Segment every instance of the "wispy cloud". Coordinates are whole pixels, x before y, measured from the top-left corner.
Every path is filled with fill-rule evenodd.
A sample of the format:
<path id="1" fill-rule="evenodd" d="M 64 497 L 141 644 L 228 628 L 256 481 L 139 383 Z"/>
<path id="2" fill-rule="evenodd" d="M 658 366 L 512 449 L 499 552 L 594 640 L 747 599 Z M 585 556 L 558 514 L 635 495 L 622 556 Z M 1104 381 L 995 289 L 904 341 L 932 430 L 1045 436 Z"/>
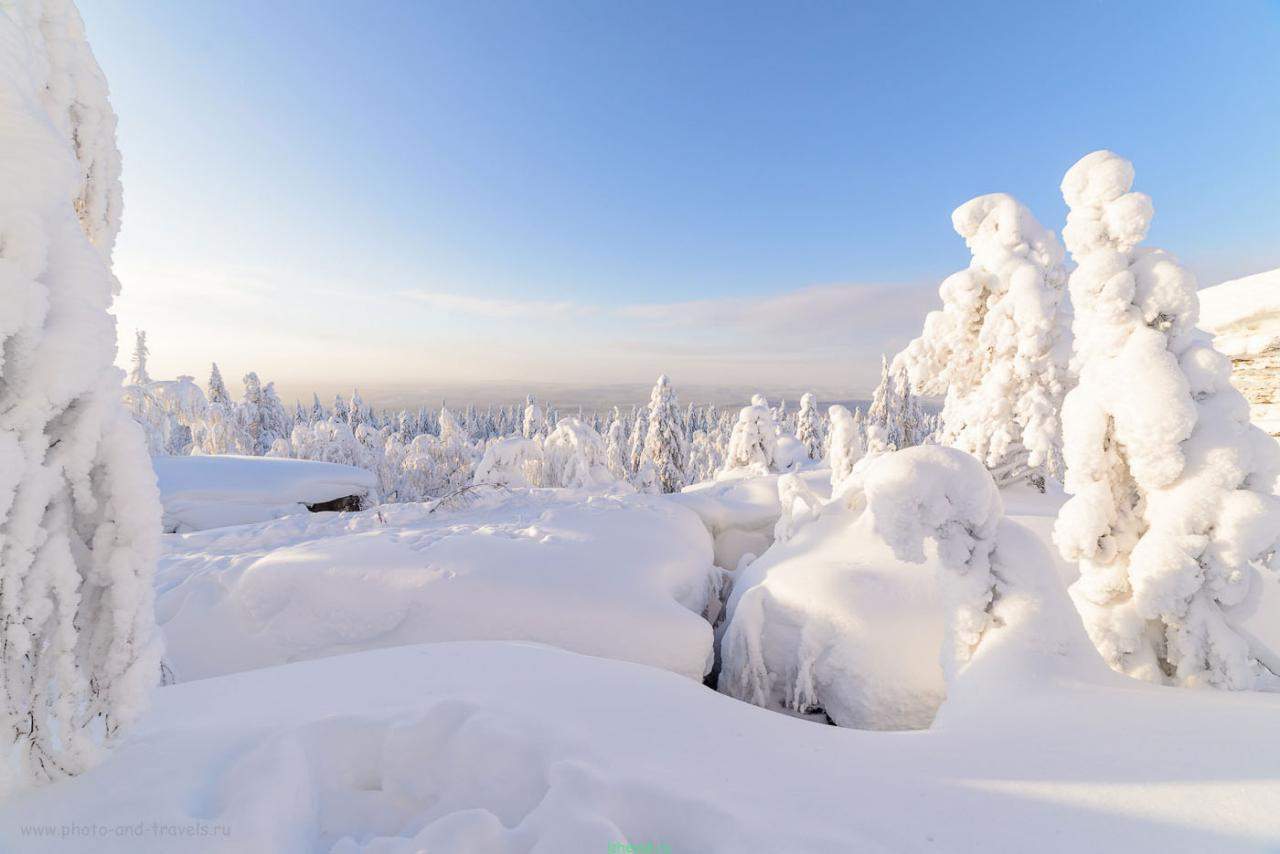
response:
<path id="1" fill-rule="evenodd" d="M 568 301 L 552 301 L 481 297 L 434 291 L 413 290 L 400 292 L 399 296 L 427 305 L 434 309 L 441 311 L 485 318 L 509 319 L 528 318 L 569 318 L 586 316 L 599 313 L 594 307 Z"/>

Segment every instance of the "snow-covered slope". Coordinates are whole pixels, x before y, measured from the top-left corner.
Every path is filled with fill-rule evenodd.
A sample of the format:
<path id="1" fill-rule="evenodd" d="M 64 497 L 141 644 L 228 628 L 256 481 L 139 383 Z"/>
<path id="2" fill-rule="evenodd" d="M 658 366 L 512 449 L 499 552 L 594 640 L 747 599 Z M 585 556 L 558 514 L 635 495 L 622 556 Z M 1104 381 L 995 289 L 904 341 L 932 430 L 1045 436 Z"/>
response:
<path id="1" fill-rule="evenodd" d="M 189 456 L 155 457 L 153 461 L 161 493 L 165 531 L 191 531 L 256 522 L 307 511 L 306 504 L 317 504 L 351 496 L 366 496 L 377 489 L 376 477 L 370 472 L 353 466 L 324 462 L 277 458 L 226 455 L 212 456 Z"/>
<path id="2" fill-rule="evenodd" d="M 606 497 L 566 490 L 491 492 L 469 507 L 431 511 L 432 504 L 395 504 L 356 514 L 300 514 L 257 525 L 168 536 L 157 575 L 157 614 L 166 639 L 168 661 L 179 682 L 376 647 L 454 640 L 530 640 L 581 652 L 644 663 L 701 680 L 712 664 L 712 630 L 703 613 L 715 599 L 721 572 L 712 565 L 711 540 L 696 515 L 662 498 L 632 494 Z"/>
<path id="3" fill-rule="evenodd" d="M 1233 365 L 1232 381 L 1250 401 L 1253 421 L 1273 435 L 1280 436 L 1280 268 L 1200 290 L 1200 326 L 1214 335 L 1216 347 L 1231 358 Z"/>
<path id="4" fill-rule="evenodd" d="M 336 852 L 467 852 L 471 854 L 602 852 L 626 842 L 654 852 L 1001 852 L 1264 851 L 1280 846 L 1280 792 L 1274 743 L 1280 696 L 1163 688 L 1127 681 L 1121 687 L 1046 678 L 1008 694 L 977 684 L 961 715 L 946 716 L 929 732 L 879 733 L 815 725 L 747 705 L 660 670 L 527 644 L 457 643 L 383 649 L 160 689 L 154 713 L 106 764 L 81 777 L 0 803 L 0 850 L 25 852 Z"/>

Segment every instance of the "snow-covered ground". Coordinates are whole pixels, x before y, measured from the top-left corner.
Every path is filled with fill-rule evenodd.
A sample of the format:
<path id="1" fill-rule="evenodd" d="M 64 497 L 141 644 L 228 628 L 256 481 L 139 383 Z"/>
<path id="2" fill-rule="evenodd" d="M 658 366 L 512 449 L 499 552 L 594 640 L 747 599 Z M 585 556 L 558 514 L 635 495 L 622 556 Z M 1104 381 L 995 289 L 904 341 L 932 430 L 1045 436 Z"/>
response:
<path id="1" fill-rule="evenodd" d="M 352 466 L 317 461 L 228 455 L 198 456 L 165 456 L 152 458 L 162 498 L 165 531 L 193 531 L 256 522 L 309 511 L 307 505 L 324 503 L 351 496 L 363 498 L 377 490 L 376 478 L 368 471 Z"/>
<path id="2" fill-rule="evenodd" d="M 484 490 L 471 506 L 434 508 L 436 504 L 398 504 L 356 514 L 303 513 L 260 524 L 168 536 L 157 576 L 157 616 L 167 640 L 167 662 L 179 682 L 363 649 L 434 641 L 521 640 L 545 642 L 570 650 L 643 663 L 701 680 L 712 665 L 712 632 L 702 613 L 717 607 L 721 572 L 712 565 L 711 540 L 696 515 L 659 497 L 630 494 L 604 496 L 564 490 Z"/>
<path id="3" fill-rule="evenodd" d="M 771 545 L 779 511 L 777 476 L 733 478 L 673 496 L 597 495 L 571 490 L 484 490 L 457 505 L 406 504 L 347 514 L 301 514 L 254 524 L 168 536 L 157 584 L 157 607 L 176 683 L 158 691 L 154 710 L 103 765 L 73 780 L 23 793 L 0 805 L 0 850 L 126 852 L 578 852 L 652 844 L 654 851 L 994 851 L 1269 850 L 1280 844 L 1280 696 L 1153 687 L 1112 673 L 1094 653 L 1065 592 L 1072 572 L 1045 544 L 1061 495 L 1018 486 L 1003 490 L 1002 548 L 1020 562 L 1001 601 L 999 627 L 951 682 L 938 662 L 948 630 L 937 550 L 916 564 L 869 538 L 858 509 L 836 506 Z M 712 564 L 731 531 L 757 533 L 764 553 L 737 571 L 725 643 L 729 681 L 747 606 L 758 610 L 754 637 L 779 690 L 764 709 L 700 684 L 712 661 L 714 594 L 723 572 Z M 806 486 L 820 492 L 826 470 L 803 473 Z M 811 715 L 787 707 L 803 694 Z"/>
<path id="4" fill-rule="evenodd" d="M 0 806 L 0 850 L 28 852 L 420 852 L 607 852 L 618 842 L 674 852 L 1057 851 L 1262 851 L 1280 843 L 1280 789 L 1275 741 L 1280 697 L 1155 687 L 1131 681 L 1093 684 L 1048 678 L 1014 692 L 976 690 L 929 731 L 884 733 L 814 725 L 738 702 L 662 670 L 526 644 L 473 642 L 424 645 L 372 651 L 179 685 L 160 690 L 155 711 L 108 763 L 74 780 L 21 795 Z"/>
<path id="5" fill-rule="evenodd" d="M 1215 335 L 1215 346 L 1232 359 L 1232 381 L 1250 401 L 1252 420 L 1273 435 L 1280 436 L 1280 270 L 1272 270 L 1200 290 L 1200 326 Z"/>

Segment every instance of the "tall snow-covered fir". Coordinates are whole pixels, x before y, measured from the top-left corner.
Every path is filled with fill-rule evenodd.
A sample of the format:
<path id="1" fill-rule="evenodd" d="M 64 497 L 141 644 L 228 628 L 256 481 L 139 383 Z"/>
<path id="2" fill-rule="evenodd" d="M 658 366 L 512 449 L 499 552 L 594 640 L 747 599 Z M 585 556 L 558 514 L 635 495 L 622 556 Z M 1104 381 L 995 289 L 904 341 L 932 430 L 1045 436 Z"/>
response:
<path id="1" fill-rule="evenodd" d="M 939 289 L 944 307 L 927 315 L 922 333 L 896 359 L 909 371 L 913 390 L 926 395 L 945 395 L 940 442 L 973 454 L 990 469 L 999 484 L 1028 479 L 1043 483 L 1045 474 L 1060 475 L 1059 409 L 1067 384 L 1068 331 L 1066 327 L 1064 252 L 1053 232 L 1041 226 L 1027 208 L 1007 194 L 989 194 L 970 200 L 952 213 L 952 224 L 974 255 L 969 267 L 946 278 Z"/>
<path id="2" fill-rule="evenodd" d="M 160 640 L 154 623 L 152 581 L 160 528 L 158 493 L 141 432 L 121 404 L 121 372 L 113 367 L 117 330 L 108 309 L 118 285 L 110 269 L 111 250 L 121 223 L 120 160 L 106 82 L 86 42 L 81 18 L 70 2 L 22 0 L 0 4 L 0 218 L 0 343 L 0 626 L 0 728 L 10 735 L 0 768 L 0 786 L 7 787 L 79 773 L 140 714 L 159 675 Z"/>
<path id="3" fill-rule="evenodd" d="M 135 347 L 131 359 L 131 369 L 128 379 L 128 383 L 139 386 L 145 386 L 151 382 L 147 367 L 147 360 L 149 353 L 146 341 L 146 335 L 145 331 L 138 330 L 135 337 Z"/>
<path id="4" fill-rule="evenodd" d="M 800 408 L 796 417 L 796 438 L 805 447 L 809 460 L 821 459 L 823 440 L 820 416 L 817 409 L 815 396 L 811 393 L 804 393 L 801 398 Z"/>
<path id="5" fill-rule="evenodd" d="M 1275 441 L 1249 422 L 1248 404 L 1229 383 L 1230 363 L 1197 327 L 1196 279 L 1165 250 L 1140 248 L 1154 212 L 1150 198 L 1132 190 L 1133 165 L 1110 151 L 1097 151 L 1084 157 L 1066 173 L 1061 188 L 1070 211 L 1063 238 L 1078 265 L 1068 281 L 1074 310 L 1074 365 L 1079 383 L 1066 397 L 1062 413 L 1067 492 L 1072 496 L 1060 512 L 1053 536 L 1065 558 L 1080 561 L 1081 576 L 1071 591 L 1094 643 L 1113 668 L 1147 680 L 1238 689 L 1280 686 L 1276 674 L 1258 659 L 1264 652 L 1234 626 L 1230 609 L 1243 602 L 1260 580 L 1253 563 L 1272 552 L 1280 535 L 1280 502 L 1275 495 L 1280 453 Z"/>
<path id="6" fill-rule="evenodd" d="M 678 492 L 685 484 L 685 469 L 687 464 L 688 450 L 677 398 L 666 375 L 660 375 L 651 393 L 648 413 L 647 430 L 643 448 L 643 455 L 646 462 L 653 467 L 656 487 L 663 493 Z"/>

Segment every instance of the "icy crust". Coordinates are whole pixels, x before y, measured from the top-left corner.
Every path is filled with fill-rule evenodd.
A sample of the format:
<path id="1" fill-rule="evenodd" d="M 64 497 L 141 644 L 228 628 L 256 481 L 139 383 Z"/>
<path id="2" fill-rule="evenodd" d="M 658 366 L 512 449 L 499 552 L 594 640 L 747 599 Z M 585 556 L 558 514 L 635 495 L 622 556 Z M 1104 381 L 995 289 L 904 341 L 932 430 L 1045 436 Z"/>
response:
<path id="1" fill-rule="evenodd" d="M 265 524 L 168 537 L 158 573 L 157 613 L 166 639 L 168 665 L 181 681 L 362 649 L 435 641 L 504 639 L 538 641 L 581 652 L 650 664 L 701 681 L 713 661 L 711 626 L 702 615 L 718 605 L 720 571 L 713 566 L 710 538 L 695 515 L 660 498 L 635 495 L 603 497 L 562 490 L 490 491 L 469 508 L 429 510 L 434 505 L 404 504 L 353 514 L 305 514 Z"/>
<path id="2" fill-rule="evenodd" d="M 77 851 L 101 854 L 173 852 L 176 842 L 152 826 L 204 828 L 205 837 L 179 843 L 203 854 L 270 852 L 534 854 L 606 851 L 615 843 L 667 845 L 672 852 L 1019 851 L 1264 851 L 1280 841 L 1280 796 L 1271 749 L 1280 697 L 1171 690 L 1126 680 L 1120 686 L 1049 675 L 1006 692 L 996 644 L 973 660 L 931 731 L 883 734 L 815 725 L 755 709 L 661 670 L 525 644 L 472 642 L 378 650 L 163 688 L 153 713 L 106 764 L 75 780 L 0 803 L 0 849 L 36 854 Z M 145 829 L 87 839 L 33 837 L 23 827 L 69 824 Z"/>
<path id="3" fill-rule="evenodd" d="M 342 464 L 281 458 L 220 455 L 205 456 L 156 457 L 152 460 L 157 475 L 164 512 L 164 530 L 185 532 L 264 521 L 293 513 L 307 512 L 307 504 L 321 503 L 349 496 L 367 496 L 377 491 L 376 477 L 366 470 Z"/>

